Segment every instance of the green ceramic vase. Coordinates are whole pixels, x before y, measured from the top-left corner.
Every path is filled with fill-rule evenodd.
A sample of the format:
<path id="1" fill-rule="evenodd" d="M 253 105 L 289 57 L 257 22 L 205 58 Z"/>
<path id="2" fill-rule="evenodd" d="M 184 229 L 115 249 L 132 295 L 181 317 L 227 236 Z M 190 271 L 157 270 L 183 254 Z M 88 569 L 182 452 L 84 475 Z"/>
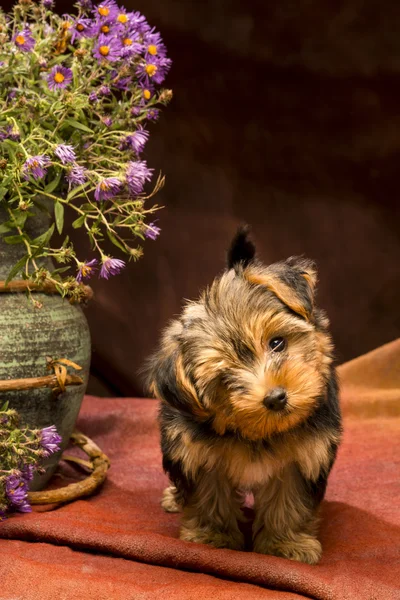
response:
<path id="1" fill-rule="evenodd" d="M 55 294 L 34 293 L 34 298 L 42 304 L 42 309 L 35 308 L 25 293 L 0 293 L 0 380 L 38 377 L 48 375 L 46 357 L 57 359 L 66 358 L 81 366 L 83 370 L 78 373 L 84 381 L 82 385 L 68 386 L 65 392 L 56 397 L 50 388 L 43 388 L 25 391 L 16 391 L 0 393 L 0 405 L 8 400 L 11 408 L 15 408 L 20 414 L 22 423 L 33 428 L 42 428 L 54 424 L 62 438 L 62 450 L 45 461 L 46 474 L 34 477 L 30 490 L 39 490 L 44 487 L 56 469 L 62 452 L 67 446 L 77 418 L 86 388 L 89 372 L 91 348 L 88 324 L 81 308 Z M 0 280 L 5 280 L 11 268 L 24 254 L 24 245 L 10 245 L 4 242 L 4 238 L 0 235 Z M 49 228 L 49 218 L 45 213 L 37 212 L 37 216 L 27 219 L 27 228 L 32 240 L 44 232 Z M 5 209 L 0 206 L 0 224 L 7 220 Z"/>

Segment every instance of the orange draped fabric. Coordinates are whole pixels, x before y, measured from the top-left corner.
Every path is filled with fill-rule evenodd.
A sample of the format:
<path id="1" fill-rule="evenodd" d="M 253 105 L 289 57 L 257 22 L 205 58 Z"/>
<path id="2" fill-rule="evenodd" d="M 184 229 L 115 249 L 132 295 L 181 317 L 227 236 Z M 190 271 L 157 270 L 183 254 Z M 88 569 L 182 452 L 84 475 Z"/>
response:
<path id="1" fill-rule="evenodd" d="M 95 496 L 60 507 L 36 507 L 32 514 L 12 516 L 0 525 L 0 597 L 31 600 L 55 597 L 118 600 L 134 598 L 203 599 L 268 598 L 279 600 L 310 598 L 317 600 L 377 599 L 398 600 L 400 595 L 400 339 L 341 366 L 342 403 L 344 416 L 344 439 L 331 475 L 322 511 L 321 539 L 324 552 L 320 564 L 312 566 L 254 553 L 215 549 L 178 540 L 179 515 L 163 513 L 159 503 L 161 492 L 168 481 L 162 471 L 156 418 L 157 402 L 153 400 L 85 398 L 77 427 L 98 443 L 109 456 L 112 464 L 106 484 Z M 72 472 L 63 465 L 53 480 L 53 486 L 68 483 Z"/>

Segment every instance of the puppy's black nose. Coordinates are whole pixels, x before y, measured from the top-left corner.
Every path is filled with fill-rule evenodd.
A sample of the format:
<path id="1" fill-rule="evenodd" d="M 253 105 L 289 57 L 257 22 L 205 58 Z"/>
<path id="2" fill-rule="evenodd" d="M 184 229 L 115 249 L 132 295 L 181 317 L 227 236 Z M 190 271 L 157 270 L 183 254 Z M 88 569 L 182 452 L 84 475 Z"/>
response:
<path id="1" fill-rule="evenodd" d="M 278 411 L 282 410 L 286 406 L 287 402 L 287 395 L 285 390 L 281 387 L 277 387 L 271 391 L 269 395 L 265 397 L 263 403 L 269 410 Z"/>

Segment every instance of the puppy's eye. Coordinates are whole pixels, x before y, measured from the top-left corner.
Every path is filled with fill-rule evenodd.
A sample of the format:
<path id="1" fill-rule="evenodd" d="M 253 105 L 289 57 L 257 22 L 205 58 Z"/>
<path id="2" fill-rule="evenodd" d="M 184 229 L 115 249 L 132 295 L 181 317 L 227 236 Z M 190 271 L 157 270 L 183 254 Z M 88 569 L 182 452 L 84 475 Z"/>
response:
<path id="1" fill-rule="evenodd" d="M 286 347 L 286 341 L 284 338 L 280 337 L 274 337 L 269 341 L 269 345 L 270 349 L 274 352 L 282 352 Z"/>

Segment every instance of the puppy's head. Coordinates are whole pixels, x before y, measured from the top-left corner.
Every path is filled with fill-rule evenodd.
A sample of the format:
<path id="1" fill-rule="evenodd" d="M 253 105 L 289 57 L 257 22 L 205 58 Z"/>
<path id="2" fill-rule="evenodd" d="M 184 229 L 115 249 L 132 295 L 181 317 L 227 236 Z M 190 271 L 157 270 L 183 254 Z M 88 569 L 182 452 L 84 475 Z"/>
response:
<path id="1" fill-rule="evenodd" d="M 164 333 L 159 352 L 152 358 L 150 371 L 153 392 L 165 402 L 197 419 L 207 421 L 217 434 L 222 435 L 229 431 L 251 440 L 258 440 L 291 429 L 308 417 L 324 394 L 332 360 L 332 343 L 327 331 L 328 321 L 322 312 L 314 307 L 316 272 L 312 262 L 294 258 L 268 266 L 263 265 L 255 259 L 255 247 L 249 240 L 246 229 L 241 229 L 235 237 L 228 255 L 228 268 L 201 296 L 198 301 L 187 304 L 180 318 L 172 323 Z"/>

